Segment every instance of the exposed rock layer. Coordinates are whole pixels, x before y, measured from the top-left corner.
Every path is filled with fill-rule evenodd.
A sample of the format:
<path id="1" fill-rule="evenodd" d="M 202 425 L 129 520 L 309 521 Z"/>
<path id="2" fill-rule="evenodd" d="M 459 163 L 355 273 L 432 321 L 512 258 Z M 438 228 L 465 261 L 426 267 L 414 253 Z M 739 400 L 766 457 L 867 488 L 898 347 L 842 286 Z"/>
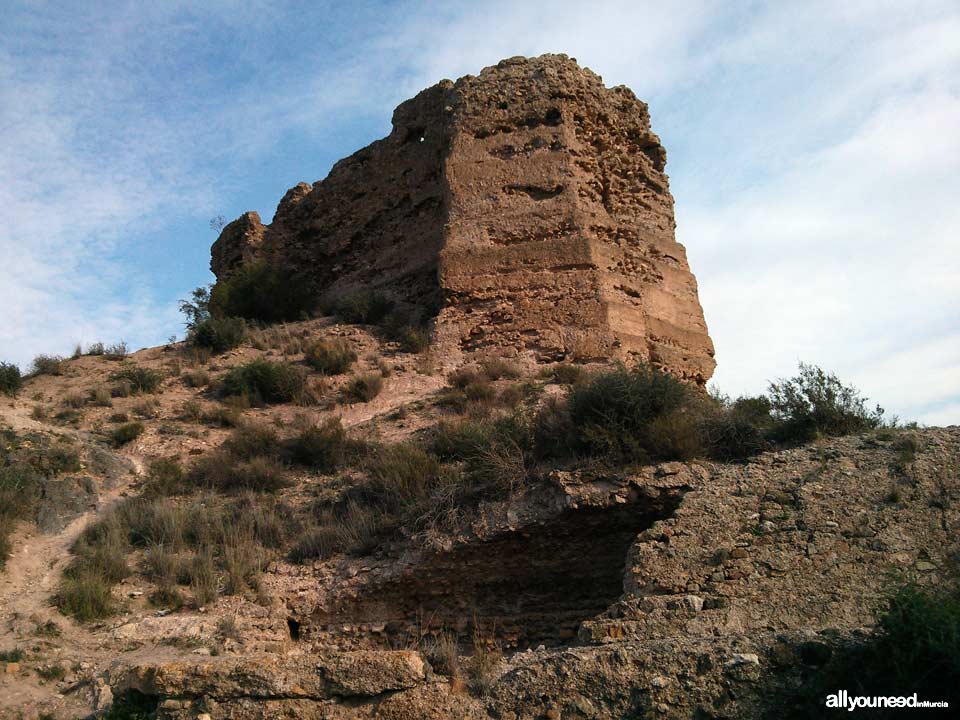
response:
<path id="1" fill-rule="evenodd" d="M 605 88 L 600 77 L 563 55 L 547 55 L 532 59 L 514 58 L 455 82 L 444 80 L 396 108 L 391 134 L 336 164 L 324 181 L 294 186 L 281 200 L 271 225 L 263 226 L 253 212 L 228 225 L 213 248 L 211 268 L 220 279 L 251 258 L 263 258 L 308 276 L 321 295 L 332 296 L 361 287 L 378 287 L 396 299 L 420 308 L 433 322 L 434 341 L 447 357 L 489 353 L 537 360 L 635 358 L 646 360 L 702 385 L 714 369 L 713 351 L 684 249 L 674 238 L 673 202 L 665 172 L 666 152 L 651 129 L 648 108 L 626 87 Z"/>
<path id="2" fill-rule="evenodd" d="M 212 719 L 292 716 L 311 718 L 594 718 L 760 718 L 796 702 L 796 688 L 835 652 L 867 634 L 893 576 L 915 576 L 922 585 L 942 582 L 957 550 L 960 428 L 918 430 L 916 459 L 907 466 L 898 463 L 895 442 L 870 435 L 830 440 L 820 445 L 767 453 L 744 465 L 667 463 L 624 478 L 557 471 L 547 494 L 488 506 L 482 526 L 449 551 L 381 563 L 365 557 L 336 569 L 341 582 L 318 585 L 316 577 L 276 578 L 287 590 L 288 609 L 303 620 L 305 634 L 296 647 L 302 657 L 240 661 L 217 658 L 202 662 L 117 667 L 114 689 L 135 688 L 162 700 L 160 718 L 185 720 L 207 711 Z M 570 511 L 611 514 L 655 506 L 673 492 L 679 495 L 654 513 L 662 517 L 637 534 L 623 560 L 622 595 L 579 627 L 579 646 L 531 649 L 510 654 L 497 666 L 498 681 L 489 695 L 470 696 L 406 652 L 363 649 L 382 644 L 384 628 L 374 622 L 372 600 L 382 599 L 385 622 L 402 614 L 405 597 L 423 602 L 425 583 L 431 583 L 438 602 L 446 602 L 447 614 L 423 613 L 415 629 L 422 638 L 451 625 L 450 613 L 461 607 L 467 620 L 472 612 L 460 602 L 464 593 L 482 599 L 484 587 L 510 578 L 515 547 L 484 543 L 512 529 L 520 537 L 551 529 Z M 541 587 L 519 583 L 503 595 L 521 609 L 537 598 Z M 585 542 L 578 550 L 601 563 L 607 537 L 599 534 L 595 546 Z M 465 557 L 463 549 L 487 548 L 484 563 L 439 561 Z M 320 608 L 338 607 L 338 626 L 314 626 L 329 620 Z M 357 616 L 350 619 L 346 600 L 353 600 Z"/>

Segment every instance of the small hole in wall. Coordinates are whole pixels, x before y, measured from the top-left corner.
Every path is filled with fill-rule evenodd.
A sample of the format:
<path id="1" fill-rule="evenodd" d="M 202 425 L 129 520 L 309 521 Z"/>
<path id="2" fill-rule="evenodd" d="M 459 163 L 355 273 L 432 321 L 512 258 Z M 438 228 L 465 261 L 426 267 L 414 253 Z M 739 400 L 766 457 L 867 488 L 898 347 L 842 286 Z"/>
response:
<path id="1" fill-rule="evenodd" d="M 289 633 L 291 640 L 296 641 L 300 641 L 300 622 L 292 618 L 288 618 L 287 622 Z"/>
<path id="2" fill-rule="evenodd" d="M 404 141 L 405 143 L 416 142 L 421 143 L 425 142 L 425 128 L 421 127 L 410 127 L 407 131 Z"/>

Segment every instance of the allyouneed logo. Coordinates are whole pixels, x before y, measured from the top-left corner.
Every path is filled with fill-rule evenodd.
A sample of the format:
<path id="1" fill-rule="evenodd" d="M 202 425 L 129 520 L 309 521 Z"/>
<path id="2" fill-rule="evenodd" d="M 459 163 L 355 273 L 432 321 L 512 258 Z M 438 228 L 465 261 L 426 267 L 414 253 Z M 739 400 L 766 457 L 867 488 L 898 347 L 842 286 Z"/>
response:
<path id="1" fill-rule="evenodd" d="M 949 704 L 945 701 L 935 701 L 919 700 L 916 693 L 910 696 L 852 696 L 845 690 L 841 690 L 836 693 L 828 695 L 826 699 L 826 707 L 839 709 L 846 708 L 849 712 L 861 708 L 867 709 L 872 708 L 947 708 Z"/>

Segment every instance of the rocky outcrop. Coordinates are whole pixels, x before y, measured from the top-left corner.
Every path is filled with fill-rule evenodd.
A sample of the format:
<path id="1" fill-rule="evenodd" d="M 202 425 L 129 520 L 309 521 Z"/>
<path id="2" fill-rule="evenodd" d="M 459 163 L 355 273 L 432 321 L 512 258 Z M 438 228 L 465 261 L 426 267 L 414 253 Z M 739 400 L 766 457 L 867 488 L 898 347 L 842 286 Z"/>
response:
<path id="1" fill-rule="evenodd" d="M 226 225 L 211 249 L 211 270 L 218 278 L 227 277 L 236 269 L 256 258 L 266 229 L 257 212 L 246 212 L 241 217 Z"/>
<path id="2" fill-rule="evenodd" d="M 561 54 L 512 59 L 455 82 L 443 81 L 396 108 L 391 134 L 336 164 L 326 179 L 311 186 L 302 183 L 285 194 L 270 225 L 263 227 L 253 212 L 228 225 L 214 246 L 212 268 L 219 279 L 256 256 L 308 277 L 322 296 L 334 296 L 360 288 L 378 288 L 431 320 L 434 342 L 448 359 L 489 353 L 538 361 L 642 359 L 703 385 L 714 369 L 713 350 L 683 247 L 674 240 L 674 207 L 665 170 L 666 152 L 651 129 L 648 109 L 627 87 L 605 88 L 600 77 Z"/>
<path id="3" fill-rule="evenodd" d="M 908 467 L 899 462 L 893 440 L 872 436 L 840 438 L 822 444 L 764 454 L 743 465 L 667 463 L 623 477 L 558 471 L 538 493 L 487 506 L 472 531 L 443 548 L 391 558 L 350 558 L 335 566 L 275 568 L 270 582 L 283 592 L 298 629 L 296 648 L 304 657 L 255 663 L 212 659 L 198 665 L 139 668 L 114 688 L 135 688 L 166 701 L 164 717 L 261 718 L 296 712 L 302 717 L 483 718 L 487 717 L 638 718 L 759 718 L 839 649 L 870 632 L 874 612 L 896 574 L 934 585 L 946 575 L 956 553 L 960 487 L 954 468 L 960 453 L 960 427 L 916 432 L 917 457 Z M 446 628 L 470 637 L 470 624 L 480 621 L 508 650 L 489 696 L 471 696 L 401 652 L 369 648 L 410 644 Z M 539 628 L 564 625 L 580 612 L 577 637 L 546 637 Z M 578 597 L 555 569 L 566 561 L 568 575 L 597 594 Z M 499 605 L 484 602 L 485 588 L 494 588 Z M 617 572 L 617 588 L 606 588 L 610 568 Z M 352 685 L 351 677 L 371 679 L 368 685 Z M 606 596 L 607 608 L 589 610 Z M 590 520 L 606 516 L 608 529 Z M 586 532 L 572 538 L 579 520 Z"/>

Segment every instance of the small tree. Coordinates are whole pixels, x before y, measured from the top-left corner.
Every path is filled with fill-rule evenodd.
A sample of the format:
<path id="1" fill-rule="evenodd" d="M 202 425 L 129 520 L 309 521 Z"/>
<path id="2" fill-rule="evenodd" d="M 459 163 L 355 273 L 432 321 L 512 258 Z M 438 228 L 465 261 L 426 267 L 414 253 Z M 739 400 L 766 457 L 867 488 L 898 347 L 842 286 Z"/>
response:
<path id="1" fill-rule="evenodd" d="M 208 285 L 207 287 L 197 287 L 192 291 L 190 300 L 179 300 L 179 306 L 180 312 L 185 316 L 186 320 L 185 324 L 188 331 L 192 331 L 210 318 L 210 289 Z"/>
<path id="2" fill-rule="evenodd" d="M 10 395 L 14 395 L 20 388 L 22 384 L 22 376 L 19 368 L 16 364 L 5 362 L 0 362 L 0 392 Z"/>
<path id="3" fill-rule="evenodd" d="M 867 399 L 861 396 L 859 390 L 851 385 L 845 386 L 834 374 L 825 372 L 817 366 L 800 363 L 798 376 L 770 383 L 768 394 L 773 416 L 778 422 L 774 434 L 777 440 L 806 442 L 819 435 L 838 436 L 875 428 L 881 424 L 884 411 L 879 405 L 873 410 L 866 408 Z"/>
<path id="4" fill-rule="evenodd" d="M 186 319 L 187 341 L 193 345 L 208 348 L 215 353 L 220 353 L 238 346 L 243 341 L 246 331 L 246 322 L 241 318 L 215 315 L 211 310 L 211 291 L 209 287 L 199 287 L 192 291 L 191 300 L 180 300 L 179 307 Z"/>

